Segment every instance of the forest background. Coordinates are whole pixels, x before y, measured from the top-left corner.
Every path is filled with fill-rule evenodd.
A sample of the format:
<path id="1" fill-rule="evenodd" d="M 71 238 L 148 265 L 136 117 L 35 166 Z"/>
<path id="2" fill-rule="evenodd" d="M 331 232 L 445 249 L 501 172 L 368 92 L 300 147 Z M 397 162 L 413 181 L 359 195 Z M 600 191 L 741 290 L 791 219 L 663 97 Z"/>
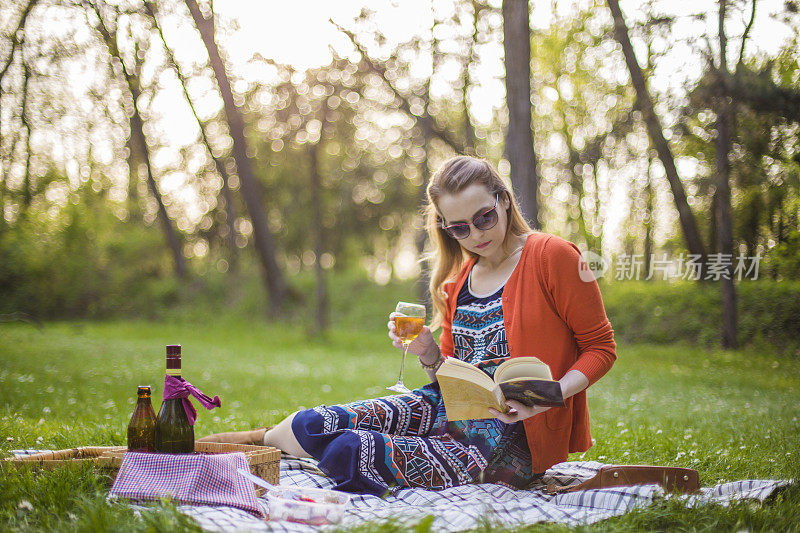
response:
<path id="1" fill-rule="evenodd" d="M 336 279 L 384 285 L 399 280 L 419 280 L 414 298 L 424 300 L 427 244 L 420 212 L 426 180 L 444 159 L 462 152 L 488 158 L 512 183 L 531 222 L 539 229 L 560 235 L 605 259 L 603 290 L 616 333 L 622 340 L 684 340 L 728 347 L 760 343 L 796 355 L 800 317 L 800 126 L 797 2 L 628 3 L 580 1 L 530 5 L 517 1 L 481 1 L 297 3 L 293 8 L 269 3 L 33 0 L 5 3 L 0 10 L 0 315 L 3 321 L 39 321 L 70 318 L 215 316 L 221 314 L 299 321 L 315 336 L 338 322 Z"/>
<path id="2" fill-rule="evenodd" d="M 596 272 L 618 345 L 616 366 L 589 391 L 594 447 L 570 459 L 694 467 L 705 486 L 749 478 L 794 479 L 800 469 L 800 45 L 800 6 L 796 0 L 625 1 L 423 0 L 264 1 L 16 0 L 0 3 L 0 392 L 0 455 L 21 448 L 64 449 L 86 444 L 122 445 L 138 384 L 153 384 L 153 405 L 160 405 L 164 344 L 183 343 L 185 376 L 206 392 L 223 397 L 223 407 L 199 416 L 196 435 L 275 424 L 295 409 L 381 395 L 397 377 L 400 355 L 386 338 L 386 320 L 398 300 L 427 301 L 425 252 L 430 252 L 420 212 L 427 178 L 449 156 L 464 153 L 486 157 L 512 185 L 532 225 L 577 243 Z M 89 468 L 60 469 L 41 475 L 0 466 L 0 523 L 6 530 L 151 531 L 199 530 L 168 505 L 143 514 L 106 500 L 109 475 Z M 762 506 L 750 502 L 693 508 L 669 499 L 599 524 L 606 530 L 797 531 L 800 523 L 800 488 L 796 483 Z M 427 379 L 420 367 L 408 364 L 406 382 L 417 387 Z M 366 524 L 361 531 L 407 531 L 409 524 Z M 416 531 L 431 530 L 431 522 L 421 517 Z"/>

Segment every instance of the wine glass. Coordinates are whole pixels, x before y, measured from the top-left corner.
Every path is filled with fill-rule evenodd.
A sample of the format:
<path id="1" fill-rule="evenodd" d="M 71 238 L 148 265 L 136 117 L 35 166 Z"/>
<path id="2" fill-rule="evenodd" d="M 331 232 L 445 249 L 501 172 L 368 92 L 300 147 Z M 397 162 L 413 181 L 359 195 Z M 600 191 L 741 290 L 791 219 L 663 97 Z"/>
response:
<path id="1" fill-rule="evenodd" d="M 426 314 L 426 308 L 422 305 L 403 302 L 399 302 L 396 307 L 396 312 L 399 316 L 395 316 L 395 322 L 397 333 L 400 338 L 403 345 L 403 352 L 398 380 L 396 384 L 386 388 L 389 390 L 401 393 L 405 393 L 412 392 L 403 384 L 403 379 L 404 363 L 407 352 L 408 346 L 419 334 L 422 330 Z"/>

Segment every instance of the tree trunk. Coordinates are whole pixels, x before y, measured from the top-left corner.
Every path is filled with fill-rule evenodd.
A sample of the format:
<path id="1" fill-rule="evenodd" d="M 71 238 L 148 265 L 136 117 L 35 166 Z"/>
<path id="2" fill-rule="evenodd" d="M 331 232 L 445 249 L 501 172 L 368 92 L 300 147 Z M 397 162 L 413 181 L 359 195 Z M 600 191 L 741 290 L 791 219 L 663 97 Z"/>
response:
<path id="1" fill-rule="evenodd" d="M 644 246 L 644 264 L 645 280 L 652 280 L 656 278 L 650 276 L 652 267 L 652 258 L 654 246 L 653 239 L 653 200 L 652 177 L 652 168 L 654 160 L 652 146 L 648 146 L 647 153 L 647 160 L 646 181 L 643 193 L 645 198 L 645 203 L 644 224 L 645 229 Z M 648 30 L 647 35 L 646 60 L 646 72 L 650 73 L 654 70 L 652 44 L 652 35 Z"/>
<path id="2" fill-rule="evenodd" d="M 431 150 L 431 142 L 435 135 L 432 122 L 422 121 L 419 125 L 424 156 L 420 164 L 420 171 L 423 177 L 431 176 L 432 172 L 430 160 Z M 422 96 L 424 115 L 430 116 L 431 88 L 431 81 L 442 58 L 439 41 L 434 35 L 431 42 L 431 74 L 425 82 L 424 91 Z M 421 272 L 418 281 L 418 301 L 424 303 L 430 311 L 431 301 L 429 286 L 430 278 L 429 261 L 420 261 Z M 419 258 L 423 257 L 428 236 L 426 224 L 427 220 L 423 219 L 423 227 L 415 234 L 415 244 Z M 419 189 L 418 206 L 422 207 L 427 204 L 427 191 L 425 185 Z M 470 117 L 466 101 L 466 90 L 464 96 L 464 116 L 471 129 Z M 464 83 L 467 83 L 467 72 L 469 64 L 465 65 Z M 423 183 L 427 184 L 427 180 L 423 179 Z M 437 22 L 435 18 L 433 24 Z"/>
<path id="3" fill-rule="evenodd" d="M 504 0 L 502 4 L 506 96 L 508 112 L 508 126 L 506 138 L 506 156 L 509 162 L 511 182 L 519 199 L 522 212 L 535 229 L 540 227 L 538 208 L 538 179 L 533 141 L 531 120 L 532 112 L 531 108 L 530 61 L 531 56 L 528 0 Z"/>
<path id="4" fill-rule="evenodd" d="M 97 3 L 91 2 L 90 4 L 98 19 L 97 29 L 106 45 L 111 56 L 117 59 L 129 90 L 132 100 L 133 114 L 130 120 L 131 131 L 130 135 L 136 139 L 141 157 L 146 169 L 148 186 L 158 204 L 158 218 L 160 219 L 167 243 L 172 253 L 176 275 L 181 278 L 186 277 L 187 271 L 185 260 L 182 253 L 180 239 L 169 217 L 164 204 L 163 199 L 153 174 L 150 155 L 143 129 L 143 120 L 139 111 L 138 102 L 141 92 L 139 79 L 127 69 L 117 46 L 116 37 L 116 30 L 113 35 L 106 26 L 99 7 Z"/>
<path id="5" fill-rule="evenodd" d="M 744 215 L 745 223 L 741 225 L 744 229 L 744 240 L 746 247 L 746 253 L 747 257 L 755 257 L 760 234 L 760 222 L 763 218 L 763 205 L 761 202 L 761 188 L 757 185 L 748 187 L 744 202 L 745 213 Z"/>
<path id="6" fill-rule="evenodd" d="M 182 253 L 180 239 L 168 215 L 159 189 L 154 177 L 149 150 L 143 130 L 143 122 L 136 103 L 140 93 L 131 86 L 132 97 L 134 104 L 134 113 L 130 122 L 132 130 L 130 134 L 137 139 L 147 174 L 147 182 L 150 190 L 157 202 L 159 218 L 174 260 L 175 271 L 178 277 L 185 278 L 187 274 L 187 269 L 185 259 Z"/>
<path id="7" fill-rule="evenodd" d="M 2 86 L 3 79 L 14 61 L 17 47 L 21 47 L 24 40 L 25 25 L 31 10 L 37 4 L 39 0 L 30 0 L 23 9 L 16 27 L 11 35 L 11 49 L 8 53 L 8 57 L 0 70 L 0 96 L 3 92 Z M 5 225 L 5 199 L 6 181 L 13 158 L 13 154 L 17 143 L 19 132 L 17 132 L 11 143 L 11 155 L 8 164 L 4 166 L 3 172 L 0 176 L 0 214 L 0 226 Z M 30 128 L 25 111 L 21 112 L 22 125 L 27 129 L 25 156 L 25 176 L 28 181 L 30 174 Z M 24 58 L 20 52 L 20 63 L 22 63 L 25 78 L 24 83 L 24 89 L 25 95 L 22 100 L 23 110 L 27 103 L 28 79 L 30 74 Z M 2 107 L 0 107 L 0 144 L 3 139 L 2 116 L 3 118 Z M 29 198 L 23 197 L 29 203 L 25 207 L 30 203 Z M 2 98 L 0 98 L 0 105 L 2 105 Z"/>
<path id="8" fill-rule="evenodd" d="M 315 318 L 317 334 L 323 334 L 328 325 L 328 304 L 325 274 L 321 264 L 321 258 L 324 251 L 324 234 L 322 220 L 323 203 L 322 198 L 322 184 L 319 159 L 318 155 L 319 145 L 322 141 L 322 134 L 318 143 L 310 143 L 308 149 L 308 157 L 311 191 L 311 200 L 314 252 L 316 257 L 315 266 L 316 288 L 316 309 Z"/>
<path id="9" fill-rule="evenodd" d="M 709 254 L 719 253 L 718 223 L 719 201 L 719 194 L 716 183 L 716 177 L 715 175 L 714 191 L 711 198 L 709 225 Z"/>
<path id="10" fill-rule="evenodd" d="M 30 150 L 31 126 L 28 119 L 29 93 L 28 93 L 30 78 L 30 69 L 22 58 L 23 72 L 23 81 L 22 102 L 20 114 L 21 123 L 25 130 L 25 146 L 24 155 L 25 159 L 23 179 L 22 203 L 23 207 L 22 212 L 26 214 L 32 202 L 32 186 L 30 172 L 31 153 Z"/>
<path id="11" fill-rule="evenodd" d="M 135 223 L 141 221 L 141 213 L 139 203 L 139 195 L 138 186 L 140 178 L 139 169 L 142 159 L 139 149 L 139 144 L 135 141 L 133 133 L 135 128 L 132 116 L 129 119 L 129 135 L 126 141 L 127 154 L 126 159 L 128 167 L 128 180 L 127 197 L 126 201 L 128 212 L 128 220 Z"/>
<path id="12" fill-rule="evenodd" d="M 220 196 L 225 208 L 227 232 L 225 239 L 228 247 L 228 261 L 232 271 L 236 270 L 238 257 L 236 242 L 236 220 L 237 216 L 229 184 L 229 176 L 223 158 L 215 156 L 207 131 L 207 124 L 200 119 L 187 88 L 188 80 L 181 70 L 172 51 L 168 45 L 157 17 L 155 3 L 145 0 L 145 6 L 147 13 L 160 36 L 169 63 L 179 80 L 186 100 L 200 129 L 201 139 L 209 154 L 222 181 Z"/>
<path id="13" fill-rule="evenodd" d="M 215 165 L 219 171 L 221 167 L 225 173 L 222 179 L 221 198 L 224 203 L 226 218 L 226 225 L 227 231 L 225 238 L 228 249 L 228 261 L 231 272 L 236 272 L 238 269 L 238 254 L 236 242 L 237 233 L 236 226 L 237 214 L 235 206 L 233 202 L 233 195 L 228 183 L 228 178 L 227 171 L 224 170 L 224 164 L 217 166 L 219 159 L 215 157 Z"/>
<path id="14" fill-rule="evenodd" d="M 561 133 L 564 137 L 567 147 L 568 153 L 567 172 L 570 178 L 569 182 L 572 193 L 576 195 L 578 212 L 576 219 L 573 215 L 571 206 L 567 208 L 567 220 L 577 222 L 579 236 L 582 238 L 588 250 L 595 251 L 595 245 L 593 236 L 590 233 L 587 225 L 586 214 L 583 207 L 583 200 L 585 196 L 585 189 L 583 179 L 583 175 L 578 173 L 576 169 L 581 162 L 581 155 L 574 145 L 572 133 L 569 128 L 566 111 L 564 109 L 564 101 L 557 89 L 559 101 L 556 105 L 561 119 Z"/>
<path id="15" fill-rule="evenodd" d="M 420 166 L 420 171 L 424 177 L 430 175 L 430 142 L 433 135 L 429 126 L 426 122 L 421 125 L 424 156 Z M 418 298 L 420 302 L 430 303 L 430 293 L 429 289 L 430 273 L 429 265 L 427 261 L 420 262 L 421 270 L 418 283 Z M 427 243 L 427 229 L 423 224 L 423 228 L 417 231 L 415 238 L 415 243 L 417 251 L 419 257 L 423 257 L 426 241 Z M 430 101 L 430 77 L 426 82 L 424 98 L 424 107 L 427 112 Z M 418 204 L 421 206 L 427 204 L 427 195 L 425 187 L 420 187 Z M 434 49 L 434 65 L 436 61 L 436 52 Z"/>
<path id="16" fill-rule="evenodd" d="M 464 56 L 464 62 L 462 68 L 462 95 L 465 147 L 474 154 L 476 150 L 476 136 L 471 117 L 468 99 L 468 92 L 471 85 L 471 78 L 469 69 L 475 58 L 475 48 L 479 38 L 478 22 L 481 10 L 484 8 L 480 2 L 472 0 L 472 32 L 467 52 Z"/>
<path id="17" fill-rule="evenodd" d="M 734 110 L 727 91 L 725 81 L 729 74 L 726 61 L 727 41 L 725 26 L 726 0 L 719 0 L 719 13 L 718 26 L 720 50 L 720 65 L 717 73 L 718 85 L 718 94 L 716 99 L 717 128 L 716 151 L 717 239 L 719 252 L 732 260 L 726 263 L 725 272 L 721 279 L 722 312 L 723 316 L 722 343 L 724 348 L 733 349 L 738 348 L 737 335 L 737 317 L 735 288 L 733 278 L 733 244 L 729 154 L 731 149 L 734 121 Z"/>
<path id="18" fill-rule="evenodd" d="M 604 231 L 603 233 L 604 221 L 601 212 L 598 172 L 598 162 L 593 160 L 591 163 L 592 169 L 594 188 L 594 210 L 592 234 L 594 237 L 594 229 L 599 227 L 599 233 L 596 237 L 595 245 L 596 253 L 602 256 L 604 248 L 603 245 L 603 241 Z"/>
<path id="19" fill-rule="evenodd" d="M 685 191 L 676 169 L 674 159 L 669 146 L 664 136 L 660 121 L 655 112 L 653 103 L 648 91 L 643 74 L 634 54 L 627 26 L 617 0 L 606 0 L 614 20 L 614 36 L 621 46 L 625 59 L 636 93 L 638 106 L 644 118 L 650 140 L 658 155 L 664 168 L 678 212 L 685 241 L 690 254 L 696 254 L 705 259 L 705 251 L 694 216 L 689 205 Z"/>
<path id="20" fill-rule="evenodd" d="M 644 215 L 645 219 L 644 256 L 644 268 L 645 276 L 649 275 L 652 266 L 653 242 L 653 221 L 654 213 L 653 211 L 654 197 L 652 185 L 652 169 L 653 159 L 652 150 L 648 149 L 648 156 L 646 177 L 646 181 L 644 190 L 645 202 L 645 211 Z"/>
<path id="21" fill-rule="evenodd" d="M 570 184 L 572 192 L 576 195 L 577 201 L 577 216 L 578 232 L 583 239 L 588 250 L 595 251 L 595 244 L 593 235 L 590 234 L 583 205 L 583 201 L 585 197 L 585 189 L 583 181 L 583 175 L 578 173 L 576 168 L 580 163 L 580 154 L 574 147 L 571 132 L 569 132 L 565 121 L 562 133 L 567 140 L 567 144 L 569 152 L 568 163 L 569 167 Z M 572 213 L 570 211 L 568 218 L 573 219 Z"/>
<path id="22" fill-rule="evenodd" d="M 2 85 L 2 81 L 14 61 L 15 53 L 17 47 L 21 46 L 25 38 L 21 38 L 22 34 L 23 34 L 27 19 L 32 9 L 38 2 L 38 0 L 30 0 L 23 9 L 18 24 L 11 34 L 11 49 L 5 62 L 0 70 L 0 86 Z M 20 58 L 23 63 L 25 58 Z"/>
<path id="23" fill-rule="evenodd" d="M 784 205 L 784 201 L 785 197 L 781 196 L 778 206 L 777 214 L 776 235 L 776 239 L 778 244 L 783 243 L 788 241 L 788 234 L 787 225 L 784 219 L 784 213 L 783 209 Z"/>
<path id="24" fill-rule="evenodd" d="M 0 237 L 4 230 L 6 225 L 5 216 L 5 210 L 6 188 L 6 181 L 3 173 L 0 173 Z"/>
<path id="25" fill-rule="evenodd" d="M 289 287 L 277 262 L 275 240 L 269 229 L 262 194 L 262 188 L 253 172 L 245 138 L 243 117 L 234 100 L 230 82 L 214 36 L 214 27 L 213 14 L 208 19 L 203 16 L 196 0 L 185 1 L 209 55 L 210 61 L 223 102 L 229 129 L 233 144 L 232 153 L 240 179 L 240 187 L 253 227 L 254 243 L 259 257 L 273 312 L 278 311 L 283 305 L 289 293 Z"/>

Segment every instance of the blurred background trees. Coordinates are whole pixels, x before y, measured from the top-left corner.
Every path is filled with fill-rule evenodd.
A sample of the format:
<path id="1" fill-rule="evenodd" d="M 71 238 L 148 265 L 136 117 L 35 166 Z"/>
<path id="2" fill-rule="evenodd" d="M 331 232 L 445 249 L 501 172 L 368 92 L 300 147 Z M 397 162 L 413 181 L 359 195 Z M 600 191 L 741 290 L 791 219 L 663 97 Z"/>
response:
<path id="1" fill-rule="evenodd" d="M 797 2 L 710 0 L 687 8 L 667 2 L 625 3 L 578 0 L 543 4 L 514 0 L 421 0 L 410 10 L 392 2 L 342 6 L 325 17 L 328 33 L 309 45 L 328 49 L 326 61 L 300 65 L 281 61 L 255 44 L 246 60 L 231 52 L 242 38 L 243 6 L 235 17 L 227 2 L 127 0 L 18 0 L 0 6 L 0 312 L 43 318 L 147 313 L 176 301 L 206 301 L 212 307 L 236 307 L 249 298 L 248 310 L 301 316 L 318 332 L 332 322 L 330 275 L 365 276 L 381 286 L 395 279 L 418 279 L 423 298 L 426 243 L 420 211 L 427 179 L 444 159 L 462 152 L 488 158 L 513 183 L 533 224 L 607 257 L 642 257 L 644 280 L 656 256 L 690 254 L 735 256 L 726 273 L 733 274 L 736 256 L 760 257 L 760 278 L 800 280 L 800 77 Z M 726 346 L 736 345 L 737 315 L 726 315 Z M 723 299 L 735 312 L 737 283 L 729 282 Z M 765 30 L 782 35 L 772 43 L 761 43 Z M 304 20 L 285 20 L 282 24 L 301 32 Z M 602 282 L 614 285 L 613 266 Z"/>

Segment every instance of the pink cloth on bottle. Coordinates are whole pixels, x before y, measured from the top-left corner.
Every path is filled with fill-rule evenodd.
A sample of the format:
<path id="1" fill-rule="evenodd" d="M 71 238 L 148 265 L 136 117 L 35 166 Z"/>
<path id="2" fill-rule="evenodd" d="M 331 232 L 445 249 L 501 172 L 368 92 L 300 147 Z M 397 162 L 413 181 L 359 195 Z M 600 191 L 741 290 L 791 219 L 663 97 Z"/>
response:
<path id="1" fill-rule="evenodd" d="M 212 399 L 190 383 L 182 378 L 166 375 L 165 379 L 163 399 L 164 401 L 172 399 L 181 398 L 187 416 L 191 425 L 194 425 L 197 415 L 196 410 L 189 398 L 190 395 L 198 399 L 203 406 L 210 410 L 221 405 L 221 401 L 217 395 Z"/>

